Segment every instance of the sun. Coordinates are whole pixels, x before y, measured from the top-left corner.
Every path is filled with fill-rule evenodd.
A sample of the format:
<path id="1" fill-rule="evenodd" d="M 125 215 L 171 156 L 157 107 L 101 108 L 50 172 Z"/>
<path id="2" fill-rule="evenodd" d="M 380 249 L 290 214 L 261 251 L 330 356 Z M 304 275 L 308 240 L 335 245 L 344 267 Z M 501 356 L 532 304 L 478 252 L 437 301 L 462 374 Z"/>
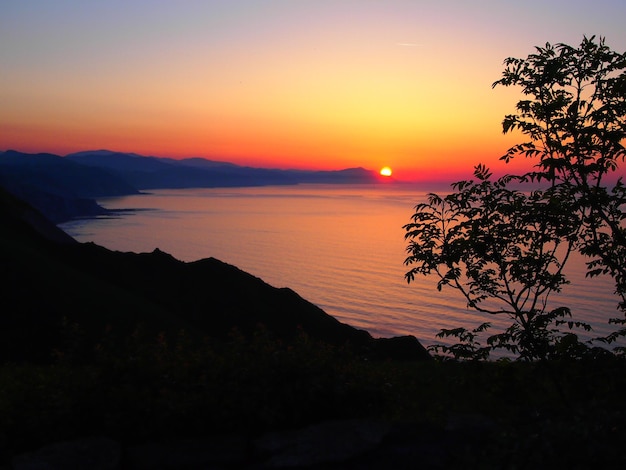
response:
<path id="1" fill-rule="evenodd" d="M 386 166 L 380 170 L 380 175 L 387 177 L 390 177 L 392 174 L 392 170 L 390 167 Z"/>

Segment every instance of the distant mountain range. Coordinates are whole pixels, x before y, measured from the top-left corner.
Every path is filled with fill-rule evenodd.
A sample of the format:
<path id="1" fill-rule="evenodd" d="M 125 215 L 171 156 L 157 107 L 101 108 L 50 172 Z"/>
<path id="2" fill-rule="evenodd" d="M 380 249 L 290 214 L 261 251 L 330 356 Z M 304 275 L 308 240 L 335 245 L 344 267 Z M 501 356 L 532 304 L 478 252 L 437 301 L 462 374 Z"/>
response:
<path id="1" fill-rule="evenodd" d="M 105 150 L 79 152 L 67 155 L 66 159 L 85 166 L 107 170 L 119 176 L 137 189 L 152 189 L 205 187 L 236 187 L 278 185 L 287 185 L 303 183 L 345 184 L 379 182 L 378 174 L 362 168 L 353 168 L 335 171 L 314 171 L 271 169 L 242 166 L 227 162 L 209 160 L 201 158 L 174 159 L 139 155 L 131 153 L 122 153 Z"/>
<path id="2" fill-rule="evenodd" d="M 47 153 L 31 154 L 10 150 L 0 153 L 0 185 L 37 208 L 53 222 L 58 223 L 77 217 L 86 217 L 104 214 L 105 210 L 96 204 L 94 198 L 135 194 L 142 190 L 225 187 L 242 187 L 276 185 L 293 185 L 303 183 L 336 184 L 367 184 L 380 183 L 378 173 L 361 168 L 353 168 L 335 171 L 316 171 L 257 168 L 237 165 L 233 163 L 196 158 L 189 158 L 180 160 L 104 150 L 84 151 L 62 156 Z"/>

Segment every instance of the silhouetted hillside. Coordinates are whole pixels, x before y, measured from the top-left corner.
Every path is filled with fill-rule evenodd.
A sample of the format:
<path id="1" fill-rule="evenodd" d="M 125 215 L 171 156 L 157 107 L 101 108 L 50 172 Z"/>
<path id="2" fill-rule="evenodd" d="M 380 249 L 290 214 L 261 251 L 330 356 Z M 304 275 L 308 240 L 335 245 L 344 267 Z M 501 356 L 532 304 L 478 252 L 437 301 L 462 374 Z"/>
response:
<path id="1" fill-rule="evenodd" d="M 60 229 L 46 218 L 37 210 L 27 203 L 0 187 L 0 219 L 2 223 L 2 241 L 7 244 L 7 248 L 13 242 L 23 240 L 27 241 L 32 238 L 46 240 L 59 243 L 77 243 L 73 238 Z"/>
<path id="2" fill-rule="evenodd" d="M 368 333 L 341 323 L 289 289 L 277 289 L 253 276 L 213 258 L 186 263 L 160 251 L 141 254 L 114 252 L 91 243 L 74 243 L 72 239 L 6 192 L 2 192 L 0 212 L 2 227 L 0 234 L 0 257 L 3 272 L 9 275 L 3 286 L 2 329 L 0 333 L 0 356 L 4 360 L 47 360 L 54 349 L 67 347 L 64 336 L 68 326 L 80 330 L 85 359 L 105 330 L 112 330 L 122 337 L 129 335 L 141 325 L 155 334 L 162 331 L 174 334 L 182 328 L 195 335 L 226 339 L 235 328 L 245 335 L 254 333 L 261 325 L 278 338 L 288 342 L 302 330 L 313 339 L 336 345 L 349 344 L 372 357 L 400 356 L 404 358 L 425 358 L 430 357 L 413 337 L 395 342 L 373 340 Z"/>
<path id="3" fill-rule="evenodd" d="M 134 194 L 139 192 L 120 177 L 102 169 L 80 165 L 62 157 L 50 154 L 29 154 L 13 151 L 8 151 L 0 154 L 0 185 L 18 197 L 28 202 L 44 214 L 47 218 L 56 223 L 78 217 L 103 215 L 109 213 L 96 203 L 94 198 L 98 197 Z"/>
<path id="4" fill-rule="evenodd" d="M 118 176 L 110 172 L 90 166 L 83 165 L 53 154 L 29 154 L 10 150 L 0 155 L 0 173 L 4 178 L 20 184 L 35 187 L 44 192 L 81 198 L 91 198 L 132 194 L 137 193 L 137 189 Z"/>

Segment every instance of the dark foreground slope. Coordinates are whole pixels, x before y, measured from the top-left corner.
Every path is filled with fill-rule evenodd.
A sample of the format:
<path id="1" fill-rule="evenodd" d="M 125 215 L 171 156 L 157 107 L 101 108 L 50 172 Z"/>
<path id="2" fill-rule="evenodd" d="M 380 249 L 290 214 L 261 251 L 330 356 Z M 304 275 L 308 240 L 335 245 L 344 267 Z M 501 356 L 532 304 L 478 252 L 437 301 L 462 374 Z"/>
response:
<path id="1" fill-rule="evenodd" d="M 103 331 L 113 329 L 123 335 L 131 333 L 139 326 L 154 332 L 176 332 L 184 328 L 196 335 L 225 339 L 235 330 L 244 335 L 251 335 L 262 326 L 278 339 L 289 341 L 302 332 L 314 339 L 337 345 L 348 344 L 363 354 L 375 357 L 393 356 L 410 359 L 429 358 L 428 354 L 413 337 L 394 340 L 375 340 L 366 332 L 341 323 L 288 288 L 278 289 L 232 266 L 211 258 L 189 263 L 182 262 L 160 251 L 141 254 L 114 252 L 93 244 L 78 244 L 22 202 L 3 191 L 1 199 L 0 259 L 2 271 L 8 278 L 2 286 L 3 320 L 5 327 L 0 334 L 0 351 L 2 358 L 12 360 L 44 360 L 53 349 L 61 347 L 62 329 L 72 324 L 84 332 L 86 347 L 97 340 Z"/>

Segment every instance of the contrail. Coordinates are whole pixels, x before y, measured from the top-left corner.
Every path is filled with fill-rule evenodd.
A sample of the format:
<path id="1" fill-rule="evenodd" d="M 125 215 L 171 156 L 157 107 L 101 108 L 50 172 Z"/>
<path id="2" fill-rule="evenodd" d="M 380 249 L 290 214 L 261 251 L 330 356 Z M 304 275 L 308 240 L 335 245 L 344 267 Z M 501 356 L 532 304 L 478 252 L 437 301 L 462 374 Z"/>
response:
<path id="1" fill-rule="evenodd" d="M 409 47 L 419 47 L 423 46 L 423 44 L 417 43 L 397 43 L 396 45 L 400 46 Z"/>

